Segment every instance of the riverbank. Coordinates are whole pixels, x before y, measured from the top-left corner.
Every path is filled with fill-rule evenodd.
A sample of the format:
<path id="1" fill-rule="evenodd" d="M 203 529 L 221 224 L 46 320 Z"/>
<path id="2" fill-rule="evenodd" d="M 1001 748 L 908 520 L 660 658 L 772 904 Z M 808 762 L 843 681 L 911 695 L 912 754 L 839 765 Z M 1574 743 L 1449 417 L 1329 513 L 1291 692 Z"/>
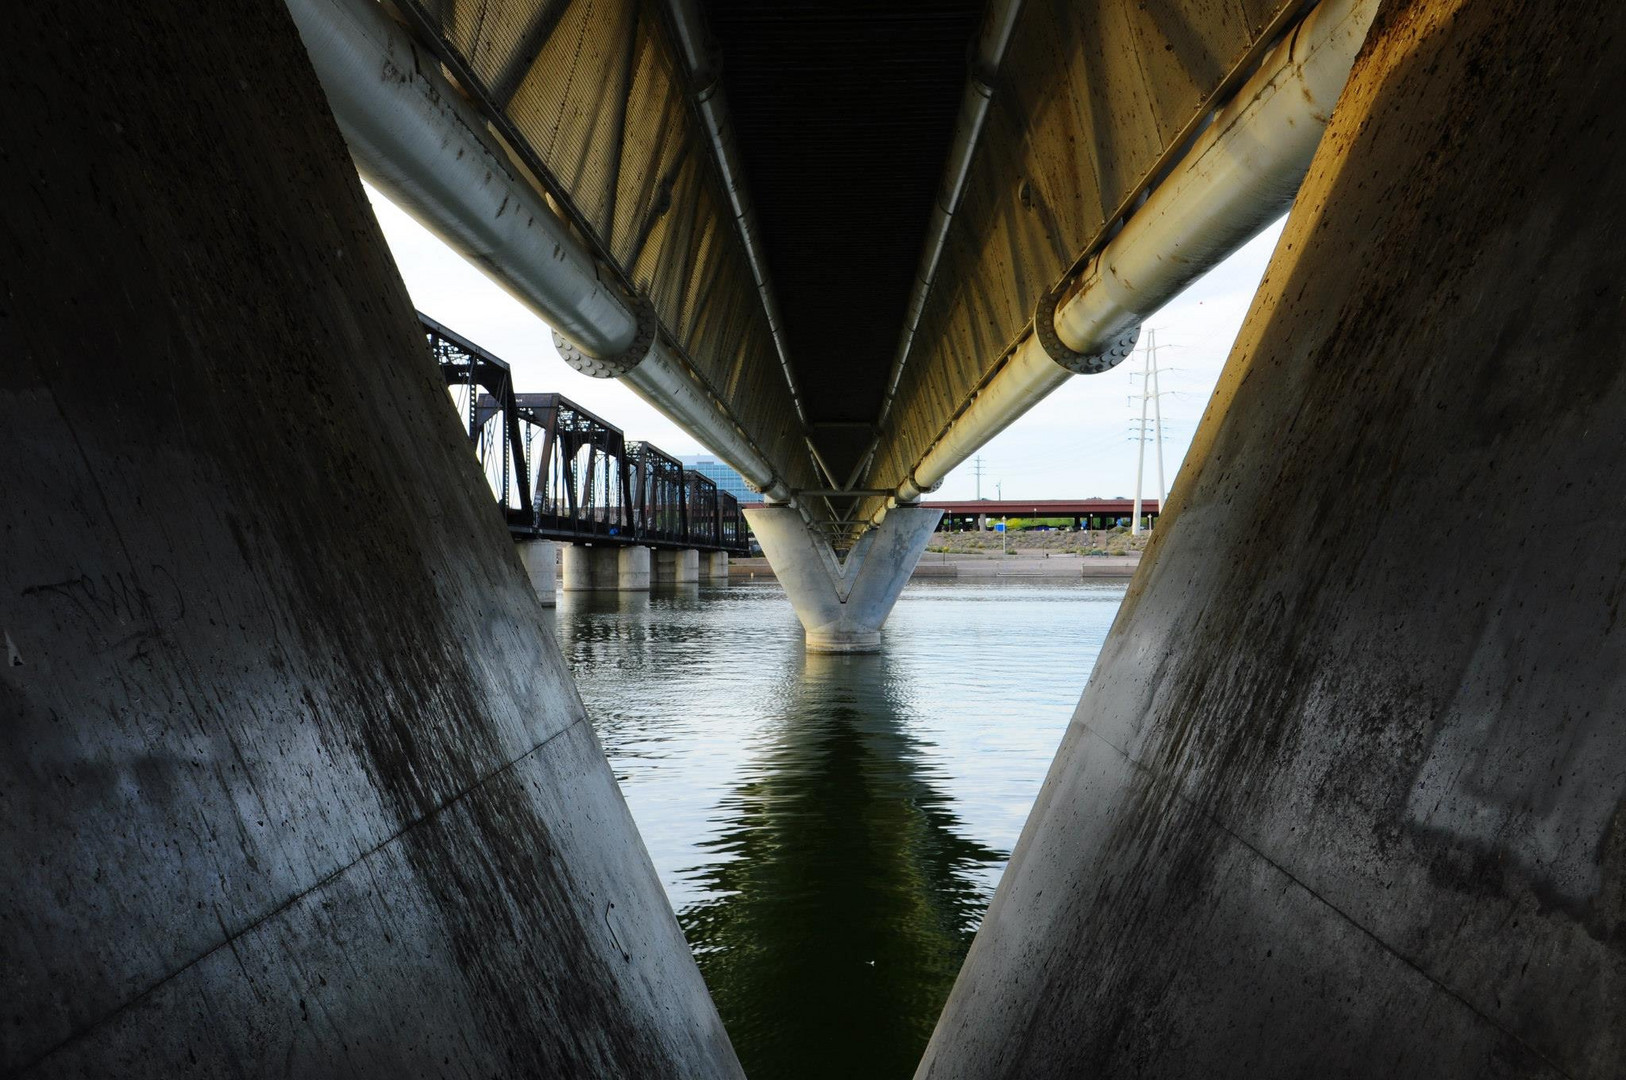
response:
<path id="1" fill-rule="evenodd" d="M 1011 531 L 1003 535 L 992 530 L 935 533 L 927 547 L 928 553 L 1000 555 L 1002 551 L 1013 552 L 1018 556 L 1071 554 L 1096 557 L 1132 555 L 1144 550 L 1151 537 L 1150 529 L 1134 536 L 1126 527 L 1104 530 L 1082 530 L 1060 529 Z"/>
<path id="2" fill-rule="evenodd" d="M 1026 551 L 1001 556 L 997 551 L 992 553 L 927 551 L 914 571 L 911 579 L 975 581 L 1015 579 L 1024 580 L 1126 579 L 1133 576 L 1142 555 L 1137 551 L 1116 555 L 1084 555 L 1068 552 L 1040 552 Z M 737 558 L 730 561 L 729 573 L 732 581 L 775 578 L 765 558 Z"/>

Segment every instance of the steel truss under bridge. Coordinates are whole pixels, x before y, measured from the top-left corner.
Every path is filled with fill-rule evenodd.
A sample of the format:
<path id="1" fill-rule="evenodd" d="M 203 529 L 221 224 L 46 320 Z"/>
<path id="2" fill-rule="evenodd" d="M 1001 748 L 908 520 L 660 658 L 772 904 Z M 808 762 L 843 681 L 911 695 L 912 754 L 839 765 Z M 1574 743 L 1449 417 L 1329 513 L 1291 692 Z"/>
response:
<path id="1" fill-rule="evenodd" d="M 627 442 L 621 430 L 557 393 L 515 393 L 510 365 L 421 312 L 420 321 L 487 481 L 515 539 L 541 539 L 749 553 L 748 533 L 737 499 L 703 474 L 684 469 L 677 459 L 646 442 Z"/>

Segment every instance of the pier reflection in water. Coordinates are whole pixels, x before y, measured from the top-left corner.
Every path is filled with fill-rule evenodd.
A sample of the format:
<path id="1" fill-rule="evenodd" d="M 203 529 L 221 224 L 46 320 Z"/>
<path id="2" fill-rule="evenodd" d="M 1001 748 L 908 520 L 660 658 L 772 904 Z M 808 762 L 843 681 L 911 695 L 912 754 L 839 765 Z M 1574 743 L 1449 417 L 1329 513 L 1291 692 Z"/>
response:
<path id="1" fill-rule="evenodd" d="M 910 1077 L 1124 591 L 1120 585 L 1048 584 L 1041 586 L 916 585 L 906 591 L 889 623 L 884 653 L 854 657 L 808 656 L 784 595 L 772 584 L 649 594 L 563 594 L 556 630 L 598 732 L 751 1080 L 800 1077 Z"/>

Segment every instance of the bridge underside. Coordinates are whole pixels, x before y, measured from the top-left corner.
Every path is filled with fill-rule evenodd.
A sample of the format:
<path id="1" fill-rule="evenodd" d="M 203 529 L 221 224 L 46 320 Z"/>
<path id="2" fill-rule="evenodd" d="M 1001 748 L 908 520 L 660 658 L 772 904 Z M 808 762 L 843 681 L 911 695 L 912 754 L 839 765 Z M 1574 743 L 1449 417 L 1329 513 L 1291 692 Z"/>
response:
<path id="1" fill-rule="evenodd" d="M 412 67 L 434 102 L 454 97 L 493 148 L 486 170 L 511 174 L 521 205 L 564 218 L 626 316 L 647 298 L 662 358 L 641 366 L 620 335 L 597 340 L 583 311 L 518 285 L 511 252 L 483 246 L 480 213 L 445 201 L 375 138 L 377 124 L 339 83 L 378 64 L 345 48 L 324 78 L 368 176 L 536 307 L 577 349 L 584 370 L 622 377 L 845 549 L 915 483 L 930 488 L 953 461 L 919 469 L 1028 337 L 1040 301 L 1069 283 L 1117 232 L 1311 5 L 1301 0 L 1239 0 L 1224 4 L 956 0 L 923 8 L 918 3 L 758 4 L 724 0 L 392 0 L 402 44 L 388 51 L 386 70 Z M 289 0 L 312 42 L 358 9 L 376 19 L 372 0 Z M 705 400 L 703 425 L 663 390 L 679 383 Z M 1272 194 L 1254 229 L 1282 212 L 1296 180 Z M 1368 18 L 1375 0 L 1333 0 L 1330 6 Z M 1119 341 L 1119 327 L 1070 348 Z"/>
<path id="2" fill-rule="evenodd" d="M 0 148 L 11 156 L 0 205 L 0 1071 L 17 1075 L 470 1074 L 738 1077 L 738 1067 L 467 443 L 282 4 L 25 5 L 10 13 Z M 1387 4 L 1252 310 L 1181 485 L 1127 600 L 919 1074 L 922 1076 L 1617 1077 L 1626 1057 L 1626 655 L 1616 625 L 1626 531 L 1626 11 L 1608 1 L 1412 0 Z M 813 479 L 794 406 L 742 267 L 667 332 L 751 422 L 752 441 Z M 684 230 L 712 230 L 709 252 L 727 247 L 721 219 L 667 213 L 697 180 L 689 137 L 646 185 L 577 185 L 630 206 L 649 192 L 648 213 L 610 231 L 658 304 L 715 282 L 685 252 Z M 606 92 L 571 63 L 495 64 L 514 103 Z M 1180 5 L 1084 5 L 1104 20 L 1093 36 L 1013 41 L 1058 69 L 1116 30 Z M 1224 72 L 1230 52 L 1200 34 L 1134 54 Z M 579 148 L 619 114 L 591 102 L 555 112 Z M 1098 102 L 1090 91 L 1026 99 L 1019 126 Z M 656 78 L 666 55 L 615 69 L 617 48 L 571 54 L 641 78 Z M 735 327 L 735 352 L 689 347 Z M 1551 522 L 1496 509 L 1545 503 Z"/>

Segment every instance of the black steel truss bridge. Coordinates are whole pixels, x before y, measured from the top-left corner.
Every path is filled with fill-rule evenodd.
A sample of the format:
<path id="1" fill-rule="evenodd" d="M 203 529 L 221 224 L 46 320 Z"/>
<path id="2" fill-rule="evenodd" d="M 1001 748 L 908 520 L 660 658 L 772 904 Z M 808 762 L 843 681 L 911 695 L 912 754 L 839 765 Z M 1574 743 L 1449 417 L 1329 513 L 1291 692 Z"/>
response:
<path id="1" fill-rule="evenodd" d="M 627 441 L 621 430 L 557 393 L 515 393 L 510 365 L 426 315 L 419 313 L 421 324 L 488 483 L 514 538 L 719 550 L 744 555 L 750 549 L 746 524 L 735 497 L 649 442 Z"/>

